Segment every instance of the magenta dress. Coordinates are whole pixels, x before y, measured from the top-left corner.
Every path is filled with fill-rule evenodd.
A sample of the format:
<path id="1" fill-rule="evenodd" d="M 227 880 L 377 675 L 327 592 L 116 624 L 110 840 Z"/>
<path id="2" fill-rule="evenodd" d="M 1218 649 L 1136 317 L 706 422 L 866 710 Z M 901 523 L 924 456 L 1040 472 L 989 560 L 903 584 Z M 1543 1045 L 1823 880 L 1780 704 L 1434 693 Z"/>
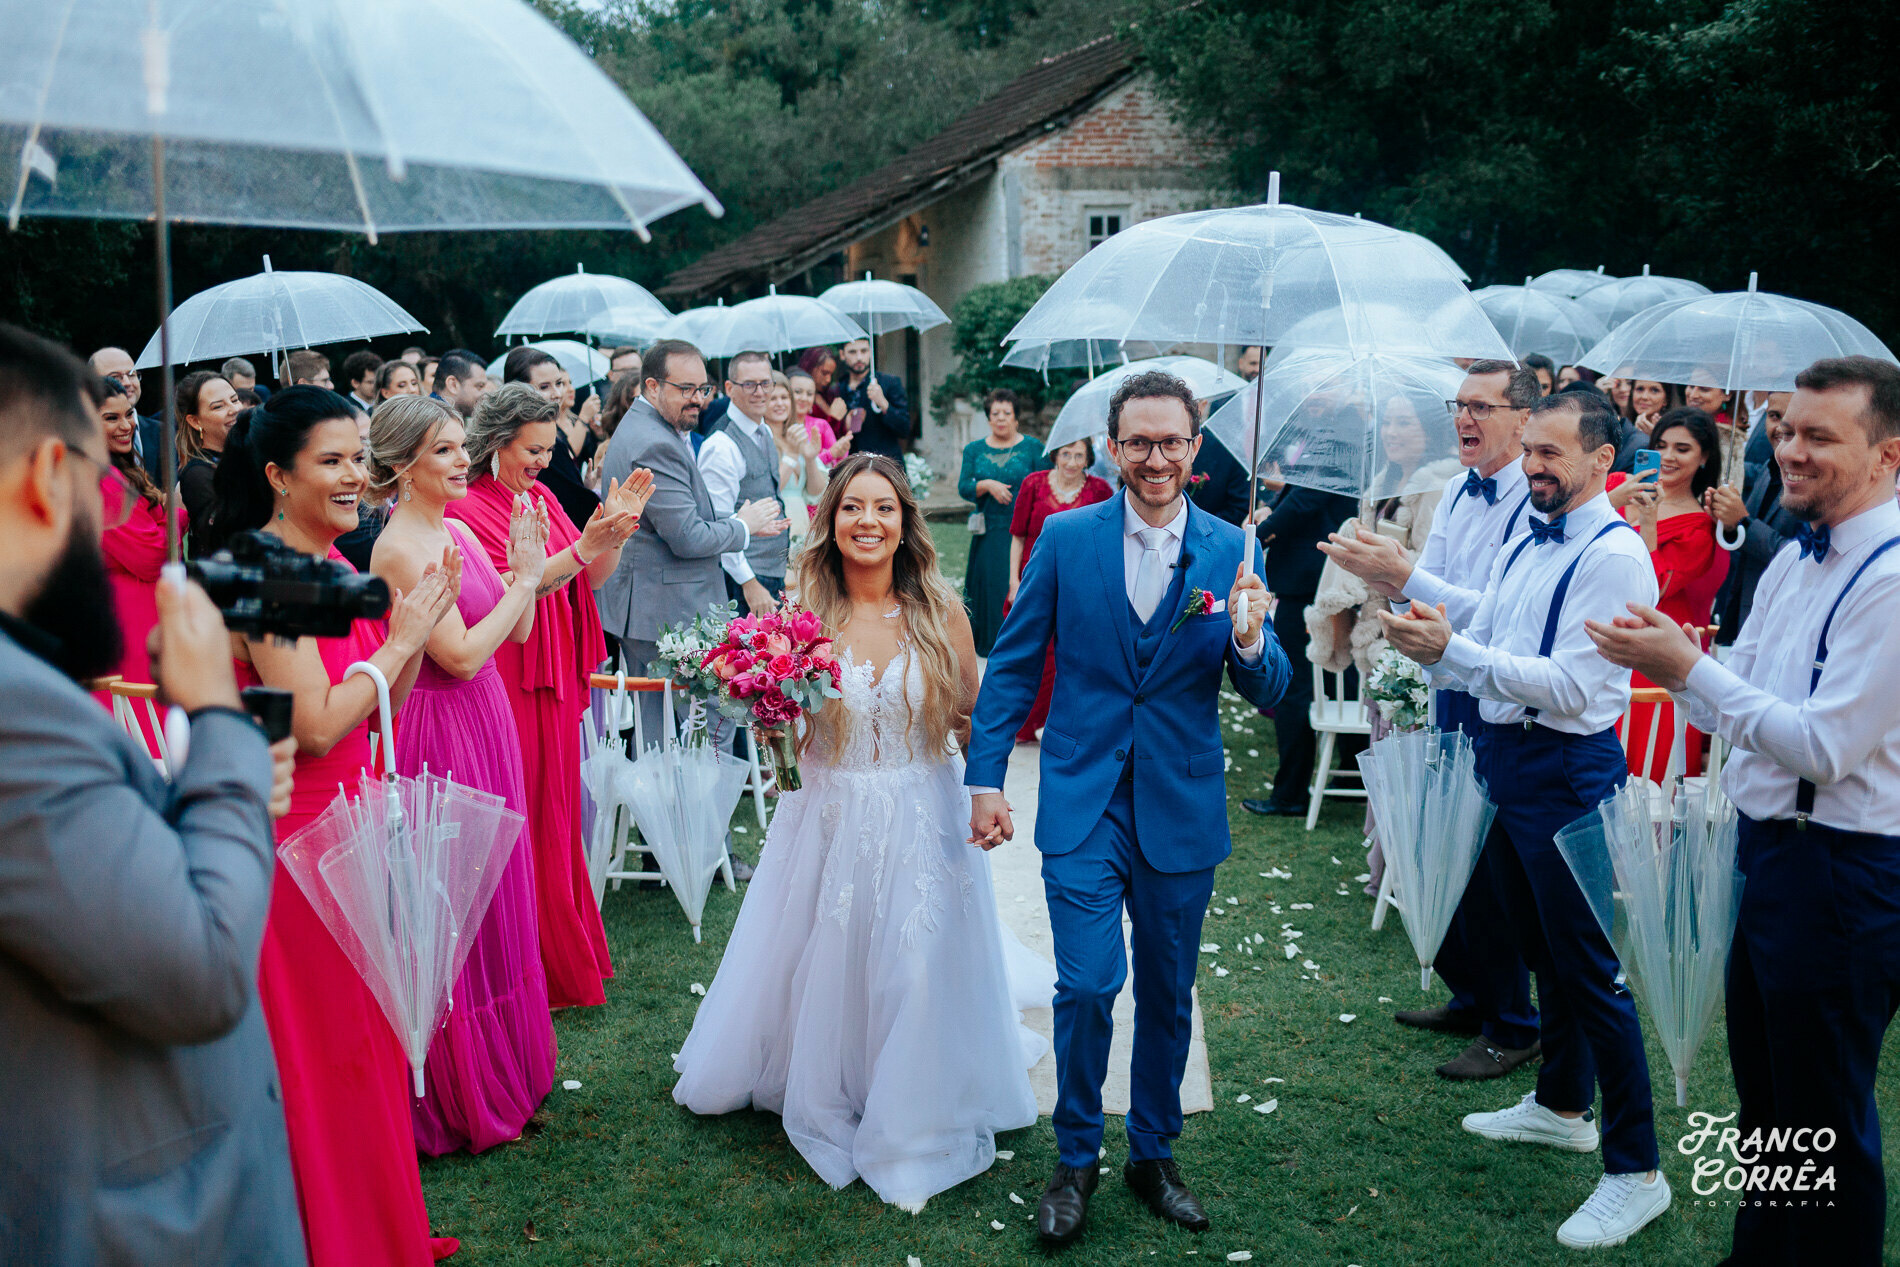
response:
<path id="1" fill-rule="evenodd" d="M 425 1067 L 426 1098 L 414 1105 L 415 1143 L 425 1154 L 440 1155 L 463 1147 L 474 1153 L 516 1139 L 552 1085 L 557 1051 L 539 942 L 532 848 L 525 825 L 453 991 L 451 1010 L 429 1049 Z M 501 796 L 510 809 L 528 815 L 521 751 L 512 706 L 492 658 L 470 681 L 454 677 L 425 656 L 416 682 L 401 711 L 396 741 L 398 774 L 414 776 L 426 767 L 459 783 Z M 448 521 L 464 555 L 458 613 L 471 628 L 488 615 L 505 594 L 505 585 L 480 545 L 461 524 Z"/>

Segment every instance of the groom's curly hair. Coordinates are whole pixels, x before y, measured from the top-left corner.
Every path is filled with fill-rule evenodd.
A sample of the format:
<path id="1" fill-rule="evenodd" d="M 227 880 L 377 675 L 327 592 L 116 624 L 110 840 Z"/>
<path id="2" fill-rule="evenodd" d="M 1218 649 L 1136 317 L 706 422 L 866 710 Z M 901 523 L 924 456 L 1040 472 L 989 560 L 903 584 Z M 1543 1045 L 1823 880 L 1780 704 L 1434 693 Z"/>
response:
<path id="1" fill-rule="evenodd" d="M 1119 441 L 1119 423 L 1123 408 L 1129 400 L 1147 398 L 1172 398 L 1182 402 L 1190 422 L 1190 435 L 1198 435 L 1200 424 L 1199 404 L 1191 387 L 1182 379 L 1163 370 L 1155 369 L 1132 376 L 1117 387 L 1109 402 L 1107 432 L 1110 439 Z"/>

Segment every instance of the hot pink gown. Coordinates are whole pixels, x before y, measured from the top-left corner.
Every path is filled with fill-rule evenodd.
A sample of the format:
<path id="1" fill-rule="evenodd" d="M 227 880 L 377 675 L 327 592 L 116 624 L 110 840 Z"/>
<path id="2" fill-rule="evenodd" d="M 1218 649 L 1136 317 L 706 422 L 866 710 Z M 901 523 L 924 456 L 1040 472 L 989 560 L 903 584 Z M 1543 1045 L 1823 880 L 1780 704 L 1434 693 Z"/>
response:
<path id="1" fill-rule="evenodd" d="M 147 637 L 157 621 L 155 590 L 165 555 L 164 510 L 141 497 L 136 499 L 125 523 L 103 532 L 101 544 L 124 644 L 118 674 L 129 683 L 150 683 L 154 680 L 147 655 Z M 143 702 L 132 701 L 148 751 L 156 755 L 158 750 Z M 102 488 L 109 483 L 125 488 L 124 477 L 115 469 L 101 475 Z M 94 696 L 110 710 L 113 698 L 102 690 Z M 121 496 L 136 497 L 128 488 Z"/>
<path id="2" fill-rule="evenodd" d="M 540 945 L 551 1007 L 604 1005 L 603 980 L 614 976 L 603 925 L 586 864 L 582 838 L 579 723 L 590 697 L 587 679 L 607 654 L 593 594 L 583 574 L 538 600 L 534 629 L 526 643 L 503 642 L 495 658 L 520 737 L 532 839 Z M 507 566 L 508 530 L 513 494 L 491 474 L 473 481 L 467 497 L 449 505 L 448 513 L 468 524 L 497 569 Z M 551 556 L 574 544 L 579 536 L 552 493 L 537 482 L 529 491 L 548 514 L 551 532 L 547 550 Z"/>
<path id="3" fill-rule="evenodd" d="M 411 1119 L 410 1075 L 400 1042 L 373 996 L 291 876 L 280 866 L 273 876 L 271 903 L 260 954 L 259 993 L 278 1064 L 293 1170 L 312 1267 L 426 1267 L 434 1257 L 420 1182 Z M 290 813 L 274 825 L 280 843 L 324 812 L 342 783 L 353 795 L 370 759 L 367 720 L 320 757 L 298 754 Z M 346 638 L 316 640 L 330 680 L 340 682 L 348 665 L 373 655 L 385 641 L 382 623 L 358 620 Z M 237 664 L 240 686 L 259 683 L 251 665 Z"/>
<path id="4" fill-rule="evenodd" d="M 455 985 L 447 1020 L 432 1042 L 425 1066 L 426 1097 L 414 1105 L 415 1145 L 433 1156 L 464 1148 L 474 1153 L 516 1138 L 552 1086 L 556 1052 L 535 909 L 534 854 L 525 825 Z M 527 815 L 521 748 L 507 692 L 492 658 L 468 681 L 447 673 L 425 655 L 417 681 L 401 711 L 396 763 L 398 773 L 413 777 L 425 767 L 456 782 L 502 796 L 509 809 Z M 471 628 L 488 615 L 505 593 L 504 582 L 465 526 L 449 521 L 449 532 L 457 537 L 465 556 L 457 611 Z"/>

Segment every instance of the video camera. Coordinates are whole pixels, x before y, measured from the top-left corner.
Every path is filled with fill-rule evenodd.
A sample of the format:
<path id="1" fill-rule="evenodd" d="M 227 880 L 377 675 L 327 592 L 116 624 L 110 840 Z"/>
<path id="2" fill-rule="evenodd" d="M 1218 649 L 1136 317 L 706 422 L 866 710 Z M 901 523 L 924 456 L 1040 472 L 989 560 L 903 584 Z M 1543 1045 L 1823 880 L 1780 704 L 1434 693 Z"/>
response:
<path id="1" fill-rule="evenodd" d="M 358 574 L 336 561 L 310 556 L 265 533 L 248 531 L 235 534 L 224 549 L 187 565 L 187 574 L 201 585 L 219 609 L 227 629 L 255 638 L 346 637 L 354 620 L 384 617 L 390 607 L 389 587 L 380 577 Z"/>

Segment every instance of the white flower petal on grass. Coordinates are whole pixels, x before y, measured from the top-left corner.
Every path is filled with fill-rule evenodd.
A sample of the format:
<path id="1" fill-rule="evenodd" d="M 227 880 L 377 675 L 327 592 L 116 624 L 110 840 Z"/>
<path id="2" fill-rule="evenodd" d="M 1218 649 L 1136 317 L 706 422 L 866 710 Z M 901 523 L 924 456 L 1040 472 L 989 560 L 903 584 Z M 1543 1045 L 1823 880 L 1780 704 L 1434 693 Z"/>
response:
<path id="1" fill-rule="evenodd" d="M 1290 906 L 1290 910 L 1315 910 L 1314 903 L 1295 903 Z"/>
<path id="2" fill-rule="evenodd" d="M 1293 929 L 1289 926 L 1284 926 L 1281 934 L 1284 940 L 1295 940 L 1304 935 L 1302 930 Z"/>
<path id="3" fill-rule="evenodd" d="M 1218 953 L 1221 947 L 1218 943 L 1202 943 L 1199 947 L 1200 953 Z"/>
<path id="4" fill-rule="evenodd" d="M 1278 1103 L 1277 1099 L 1270 1099 L 1254 1106 L 1254 1112 L 1264 1115 L 1273 1113 L 1277 1108 Z"/>
<path id="5" fill-rule="evenodd" d="M 1285 1079 L 1278 1077 L 1268 1077 L 1261 1080 L 1265 1083 L 1269 1084 L 1284 1083 Z"/>
<path id="6" fill-rule="evenodd" d="M 1215 967 L 1214 972 L 1217 977 L 1224 977 L 1230 974 L 1227 968 Z"/>
<path id="7" fill-rule="evenodd" d="M 1015 1153 L 1010 1150 L 997 1150 L 995 1156 L 997 1160 L 1007 1161 L 1013 1160 Z"/>
<path id="8" fill-rule="evenodd" d="M 581 1089 L 583 1084 L 577 1080 L 568 1079 L 562 1082 L 563 1089 L 569 1091 L 575 1091 Z"/>
<path id="9" fill-rule="evenodd" d="M 731 829 L 738 834 L 750 834 L 748 829 L 745 825 L 736 824 Z"/>
<path id="10" fill-rule="evenodd" d="M 1226 913 L 1224 908 L 1217 906 L 1209 908 L 1209 914 L 1216 916 L 1222 916 Z"/>
<path id="11" fill-rule="evenodd" d="M 1348 1024 L 1352 1023 L 1356 1018 L 1356 1014 L 1348 1013 L 1341 1013 L 1338 1018 L 1341 1023 Z"/>
<path id="12" fill-rule="evenodd" d="M 1318 971 L 1320 965 L 1309 959 L 1302 961 L 1302 966 L 1309 971 Z"/>
<path id="13" fill-rule="evenodd" d="M 1252 1256 L 1250 1251 L 1241 1250 L 1232 1252 L 1226 1255 L 1226 1260 L 1230 1262 L 1248 1262 L 1252 1260 Z"/>
<path id="14" fill-rule="evenodd" d="M 1368 871 L 1367 873 L 1362 873 L 1354 877 L 1356 882 L 1364 883 L 1371 882 L 1372 876 Z"/>
<path id="15" fill-rule="evenodd" d="M 1250 1094 L 1243 1093 L 1236 1097 L 1236 1103 L 1246 1103 L 1250 1102 L 1252 1098 Z"/>
<path id="16" fill-rule="evenodd" d="M 993 1230 L 1000 1231 L 1005 1230 L 1005 1225 L 1002 1221 L 992 1219 L 989 1224 Z"/>
<path id="17" fill-rule="evenodd" d="M 1251 939 L 1253 944 L 1258 945 L 1265 944 L 1265 937 L 1257 932 L 1252 935 Z"/>
<path id="18" fill-rule="evenodd" d="M 1383 1004 L 1390 1004 L 1394 1002 L 1394 1000 L 1385 996 L 1379 996 L 1376 1002 Z"/>
<path id="19" fill-rule="evenodd" d="M 1252 945 L 1243 945 L 1244 952 L 1252 956 L 1254 952 Z"/>
<path id="20" fill-rule="evenodd" d="M 1335 856 L 1330 857 L 1331 864 L 1337 866 L 1343 865 L 1340 859 Z"/>
<path id="21" fill-rule="evenodd" d="M 1248 756 L 1251 758 L 1258 758 L 1260 754 L 1258 749 L 1248 749 Z"/>
<path id="22" fill-rule="evenodd" d="M 1299 947 L 1293 943 L 1289 943 L 1284 946 L 1285 958 L 1290 961 L 1295 958 L 1300 952 Z"/>
<path id="23" fill-rule="evenodd" d="M 906 1267 L 923 1267 L 922 1261 L 918 1256 L 911 1255 L 906 1257 Z"/>
<path id="24" fill-rule="evenodd" d="M 1239 905 L 1239 898 L 1230 895 L 1226 900 L 1228 905 Z"/>
<path id="25" fill-rule="evenodd" d="M 706 994 L 706 988 L 702 983 L 694 982 L 689 985 L 689 991 L 693 994 L 703 996 Z"/>
<path id="26" fill-rule="evenodd" d="M 1012 1191 L 1008 1195 L 1010 1201 L 1014 1204 L 1021 1205 L 1025 1204 L 1024 1199 L 1018 1194 Z"/>

